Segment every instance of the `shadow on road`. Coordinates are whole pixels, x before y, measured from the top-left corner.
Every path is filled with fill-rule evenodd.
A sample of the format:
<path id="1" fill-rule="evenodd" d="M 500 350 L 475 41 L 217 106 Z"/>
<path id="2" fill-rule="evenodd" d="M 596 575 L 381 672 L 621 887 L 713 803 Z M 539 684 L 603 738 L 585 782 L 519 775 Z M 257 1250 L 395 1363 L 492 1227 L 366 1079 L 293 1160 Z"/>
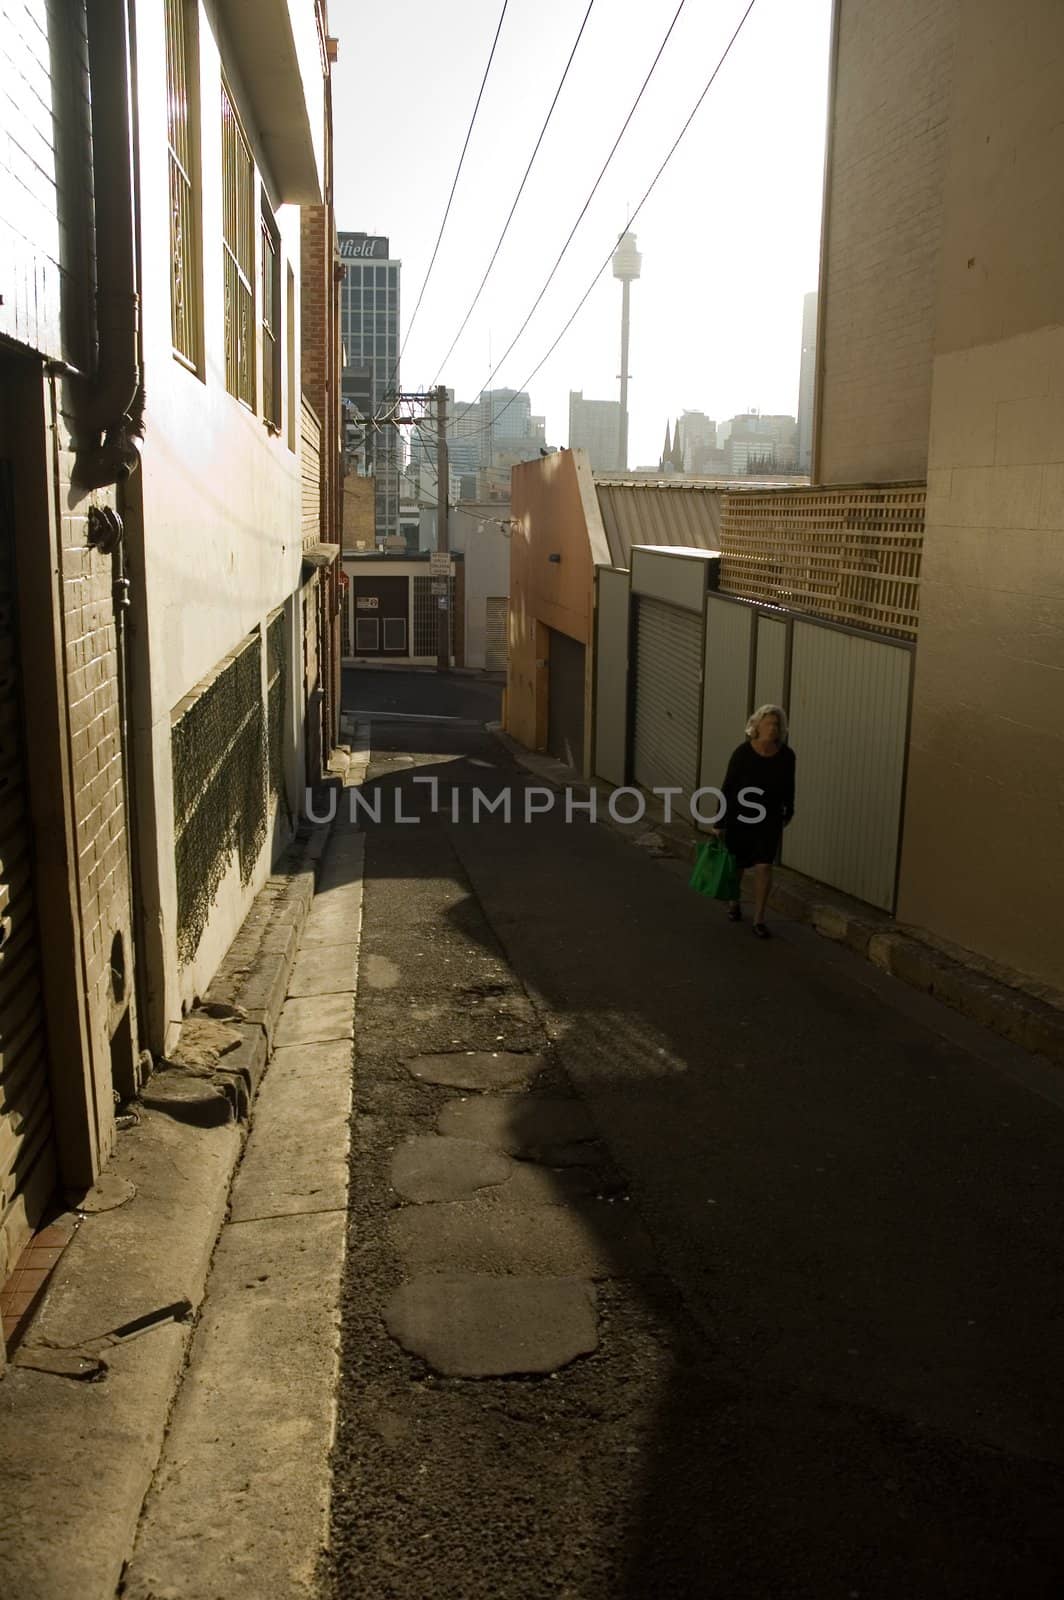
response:
<path id="1" fill-rule="evenodd" d="M 1064 1378 L 1054 1354 L 1060 1339 L 1061 1116 L 1056 1108 L 1013 1082 L 786 937 L 764 947 L 685 889 L 682 873 L 645 857 L 607 828 L 552 815 L 528 824 L 468 820 L 473 785 L 490 795 L 531 782 L 488 737 L 457 730 L 429 744 L 451 758 L 421 757 L 426 729 L 387 730 L 396 765 L 365 786 L 420 821 L 369 827 L 359 1017 L 355 1181 L 334 1520 L 336 1570 L 374 1595 L 566 1595 L 586 1600 L 667 1596 L 1022 1597 L 1064 1593 Z M 443 1098 L 410 1083 L 401 1063 L 410 1053 L 453 1049 L 546 1049 L 551 1062 L 536 1092 L 575 1092 L 588 1108 L 606 1148 L 580 1219 L 592 1231 L 600 1217 L 602 1347 L 552 1380 L 472 1383 L 435 1379 L 391 1346 L 380 1325 L 381 1298 L 400 1273 L 381 1231 L 394 1204 L 386 1164 L 398 1137 L 431 1129 Z M 654 1266 L 634 1272 L 607 1207 L 632 1206 L 653 1244 Z M 439 816 L 414 777 L 439 779 Z M 557 1174 L 558 1203 L 571 1203 L 571 1178 Z"/>

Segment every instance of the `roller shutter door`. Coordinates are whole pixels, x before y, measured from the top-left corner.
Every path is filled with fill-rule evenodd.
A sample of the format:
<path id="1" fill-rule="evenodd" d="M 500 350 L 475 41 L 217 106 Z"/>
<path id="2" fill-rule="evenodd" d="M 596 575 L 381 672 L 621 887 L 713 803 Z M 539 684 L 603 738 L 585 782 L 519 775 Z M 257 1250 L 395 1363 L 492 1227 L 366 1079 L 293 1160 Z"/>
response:
<path id="1" fill-rule="evenodd" d="M 485 669 L 489 671 L 505 671 L 507 667 L 508 651 L 507 643 L 508 621 L 508 599 L 504 597 L 487 597 L 486 605 Z"/>
<path id="2" fill-rule="evenodd" d="M 46 1034 L 40 983 L 40 957 L 35 906 L 32 840 L 25 773 L 10 502 L 0 463 L 0 1281 L 8 1273 L 31 1235 L 56 1187 L 56 1172 L 51 1103 L 48 1081 Z"/>
<path id="3" fill-rule="evenodd" d="M 634 778 L 643 788 L 678 787 L 689 793 L 697 787 L 700 733 L 703 630 L 700 615 L 642 596 L 637 604 Z"/>

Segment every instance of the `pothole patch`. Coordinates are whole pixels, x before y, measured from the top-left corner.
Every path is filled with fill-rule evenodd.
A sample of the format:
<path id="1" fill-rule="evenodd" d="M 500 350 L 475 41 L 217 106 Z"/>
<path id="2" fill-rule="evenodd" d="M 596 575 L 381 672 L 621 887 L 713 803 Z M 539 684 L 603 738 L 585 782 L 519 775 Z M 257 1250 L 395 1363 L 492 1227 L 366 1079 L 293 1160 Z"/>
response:
<path id="1" fill-rule="evenodd" d="M 410 1137 L 396 1150 L 391 1163 L 391 1185 L 405 1199 L 418 1204 L 463 1199 L 484 1188 L 507 1183 L 517 1166 L 508 1156 L 481 1143 L 466 1139 L 428 1135 Z"/>
<path id="2" fill-rule="evenodd" d="M 596 1297 L 592 1284 L 578 1279 L 430 1275 L 411 1279 L 394 1293 L 383 1315 L 389 1334 L 408 1352 L 424 1360 L 439 1373 L 453 1377 L 484 1378 L 551 1373 L 596 1350 L 599 1342 Z"/>
<path id="3" fill-rule="evenodd" d="M 545 1059 L 542 1055 L 500 1051 L 496 1052 L 455 1052 L 419 1055 L 405 1062 L 408 1073 L 419 1082 L 480 1092 L 502 1092 L 525 1088 L 546 1065 Z"/>

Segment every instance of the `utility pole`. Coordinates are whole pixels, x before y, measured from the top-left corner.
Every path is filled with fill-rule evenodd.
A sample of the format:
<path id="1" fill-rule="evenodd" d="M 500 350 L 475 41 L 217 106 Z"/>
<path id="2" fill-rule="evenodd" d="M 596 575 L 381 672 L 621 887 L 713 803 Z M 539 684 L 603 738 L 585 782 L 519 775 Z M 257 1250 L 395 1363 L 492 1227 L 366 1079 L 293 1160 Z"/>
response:
<path id="1" fill-rule="evenodd" d="M 450 672 L 451 628 L 450 610 L 451 592 L 449 550 L 449 464 L 447 438 L 447 389 L 442 384 L 436 388 L 437 454 L 437 552 L 448 555 L 447 570 L 438 600 L 437 671 Z"/>

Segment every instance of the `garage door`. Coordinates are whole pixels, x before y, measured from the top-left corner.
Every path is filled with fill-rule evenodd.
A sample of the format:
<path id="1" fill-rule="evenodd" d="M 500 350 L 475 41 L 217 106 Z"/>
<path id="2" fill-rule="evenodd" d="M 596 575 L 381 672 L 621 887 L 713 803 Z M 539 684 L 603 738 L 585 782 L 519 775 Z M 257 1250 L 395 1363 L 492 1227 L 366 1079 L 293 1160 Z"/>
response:
<path id="1" fill-rule="evenodd" d="M 556 630 L 549 629 L 549 646 L 548 750 L 553 756 L 579 771 L 583 768 L 585 689 L 585 646 Z"/>
<path id="2" fill-rule="evenodd" d="M 703 627 L 701 616 L 654 599 L 639 597 L 637 609 L 636 638 L 636 696 L 633 770 L 636 782 L 645 788 L 678 787 L 689 793 L 697 787 L 700 732 Z"/>
<path id="3" fill-rule="evenodd" d="M 39 1220 L 57 1184 L 48 1081 L 45 1024 L 40 987 L 40 962 L 33 879 L 33 851 L 25 780 L 13 565 L 13 534 L 7 478 L 0 461 L 0 1281 L 8 1273 Z"/>

